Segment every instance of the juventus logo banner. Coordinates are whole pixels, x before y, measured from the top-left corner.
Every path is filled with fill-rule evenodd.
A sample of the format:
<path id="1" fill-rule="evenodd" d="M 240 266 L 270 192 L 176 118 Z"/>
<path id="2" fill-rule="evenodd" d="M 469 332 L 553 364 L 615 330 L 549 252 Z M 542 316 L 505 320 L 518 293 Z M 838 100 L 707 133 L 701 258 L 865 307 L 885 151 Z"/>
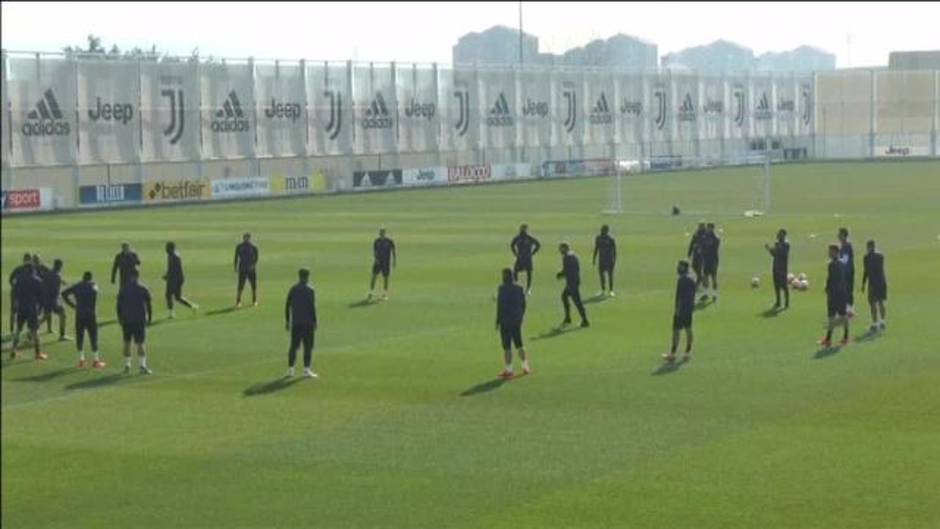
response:
<path id="1" fill-rule="evenodd" d="M 523 70 L 518 73 L 520 90 L 519 97 L 521 107 L 518 113 L 517 126 L 520 132 L 519 139 L 520 145 L 536 148 L 550 146 L 552 141 L 551 126 L 552 115 L 551 110 L 551 83 L 550 74 L 543 70 Z"/>
<path id="2" fill-rule="evenodd" d="M 726 92 L 726 84 L 724 78 L 715 76 L 700 77 L 699 84 L 699 93 L 701 105 L 698 123 L 700 140 L 717 140 L 725 137 L 727 129 L 727 120 L 729 104 Z"/>
<path id="3" fill-rule="evenodd" d="M 694 75 L 680 74 L 672 76 L 672 93 L 671 102 L 674 131 L 672 138 L 677 141 L 690 142 L 698 138 L 698 121 L 700 120 L 701 106 L 699 99 L 698 77 Z"/>
<path id="4" fill-rule="evenodd" d="M 753 126 L 752 131 L 752 135 L 757 137 L 772 136 L 775 132 L 774 127 L 776 100 L 775 102 L 773 79 L 768 75 L 761 75 L 751 78 L 751 114 Z"/>
<path id="5" fill-rule="evenodd" d="M 643 142 L 646 119 L 650 109 L 644 102 L 644 83 L 641 75 L 620 75 L 616 80 L 616 100 L 612 103 L 615 116 L 616 136 L 617 141 L 630 144 L 634 144 Z"/>
<path id="6" fill-rule="evenodd" d="M 412 66 L 398 69 L 396 73 L 396 96 L 398 103 L 399 148 L 403 152 L 425 152 L 438 150 L 438 130 L 441 114 L 437 98 L 435 70 L 430 68 L 419 68 L 416 64 Z"/>
<path id="7" fill-rule="evenodd" d="M 307 115 L 306 92 L 303 80 L 302 66 L 298 64 L 276 64 L 255 64 L 255 86 L 257 126 L 257 155 L 262 156 L 298 156 L 306 153 Z"/>
<path id="8" fill-rule="evenodd" d="M 440 70 L 438 85 L 439 89 L 438 100 L 442 110 L 441 139 L 441 148 L 448 150 L 471 150 L 480 148 L 480 116 L 484 113 L 480 110 L 479 99 L 479 92 L 476 80 L 476 72 L 471 69 Z"/>
<path id="9" fill-rule="evenodd" d="M 614 124 L 615 96 L 614 81 L 611 75 L 604 73 L 586 73 L 585 78 L 585 97 L 583 106 L 585 119 L 585 143 L 601 145 L 610 143 L 614 141 Z"/>
<path id="10" fill-rule="evenodd" d="M 798 135 L 807 136 L 814 134 L 815 128 L 815 114 L 814 85 L 812 76 L 802 77 L 796 79 L 798 94 L 798 116 L 797 121 L 798 125 Z"/>
<path id="11" fill-rule="evenodd" d="M 202 66 L 202 121 L 204 156 L 208 158 L 239 158 L 250 157 L 254 151 L 255 128 L 254 101 L 251 64 L 219 64 L 209 63 Z"/>
<path id="12" fill-rule="evenodd" d="M 645 76 L 646 87 L 645 92 L 648 98 L 650 140 L 661 145 L 670 140 L 673 128 L 673 122 L 670 118 L 673 106 L 671 100 L 670 80 L 667 74 Z M 665 146 L 654 147 L 655 152 L 665 151 Z"/>
<path id="13" fill-rule="evenodd" d="M 200 135 L 200 91 L 196 64 L 172 63 L 140 63 L 140 83 L 141 105 L 139 114 L 142 124 L 142 143 L 141 158 L 146 161 L 161 161 L 194 160 L 201 158 Z"/>
<path id="14" fill-rule="evenodd" d="M 138 160 L 140 140 L 139 103 L 138 97 L 140 80 L 137 62 L 105 60 L 84 60 L 78 63 L 78 89 L 79 157 L 81 163 L 126 163 Z"/>
<path id="15" fill-rule="evenodd" d="M 37 63 L 37 58 L 9 58 L 10 76 L 7 80 L 11 107 L 12 162 L 17 165 L 58 165 L 75 163 L 76 155 L 76 116 L 75 62 L 56 58 L 45 58 Z"/>
<path id="16" fill-rule="evenodd" d="M 346 63 L 338 64 L 319 63 L 307 66 L 307 91 L 310 152 L 315 155 L 344 154 L 352 154 L 353 127 L 350 96 L 349 69 Z"/>
<path id="17" fill-rule="evenodd" d="M 516 96 L 516 89 L 513 71 L 491 71 L 483 70 L 478 73 L 478 83 L 480 96 L 479 103 L 479 120 L 484 139 L 483 143 L 484 147 L 501 149 L 515 147 L 516 141 L 517 121 L 519 117 L 519 108 Z"/>
<path id="18" fill-rule="evenodd" d="M 393 73 L 390 66 L 375 66 L 370 64 L 353 66 L 353 119 L 354 153 L 375 154 L 397 152 L 397 104 L 394 90 Z"/>
<path id="19" fill-rule="evenodd" d="M 582 145 L 584 136 L 584 102 L 585 96 L 583 75 L 581 73 L 567 72 L 558 72 L 553 76 L 552 89 L 552 103 L 553 145 L 566 146 Z"/>
<path id="20" fill-rule="evenodd" d="M 750 131 L 751 115 L 750 80 L 746 77 L 742 76 L 736 77 L 725 77 L 726 90 L 728 93 L 728 133 L 726 138 L 731 139 L 743 139 L 750 136 Z"/>

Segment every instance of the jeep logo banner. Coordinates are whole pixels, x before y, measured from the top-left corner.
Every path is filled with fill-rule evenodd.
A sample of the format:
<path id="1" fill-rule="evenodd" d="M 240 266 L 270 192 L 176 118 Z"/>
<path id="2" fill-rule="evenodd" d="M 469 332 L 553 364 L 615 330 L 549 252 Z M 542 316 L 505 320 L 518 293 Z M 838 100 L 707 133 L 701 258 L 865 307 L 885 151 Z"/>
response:
<path id="1" fill-rule="evenodd" d="M 307 103 L 302 71 L 300 64 L 280 63 L 276 65 L 263 63 L 255 65 L 255 90 L 257 101 L 257 143 L 256 148 L 258 156 L 299 156 L 304 154 L 306 149 L 307 119 Z"/>
<path id="2" fill-rule="evenodd" d="M 427 167 L 429 168 L 409 169 L 402 170 L 402 181 L 404 186 L 418 186 L 439 185 L 448 183 L 448 172 L 446 167 Z"/>
<path id="3" fill-rule="evenodd" d="M 70 164 L 76 161 L 76 135 L 78 130 L 76 120 L 76 91 L 73 65 L 68 60 L 41 61 L 39 75 L 27 76 L 17 81 L 7 81 L 10 85 L 9 95 L 11 108 L 12 163 L 18 165 L 55 165 Z M 10 57 L 6 59 L 11 71 L 37 72 L 36 58 Z"/>
<path id="4" fill-rule="evenodd" d="M 436 88 L 437 80 L 436 69 L 412 65 L 412 67 L 399 69 L 396 76 L 396 96 L 398 103 L 398 125 L 399 131 L 398 144 L 401 152 L 421 152 L 437 150 L 439 138 L 438 129 L 444 109 L 438 99 Z"/>
<path id="5" fill-rule="evenodd" d="M 200 94 L 196 65 L 180 63 L 159 63 L 141 62 L 140 88 L 141 106 L 137 113 L 142 124 L 141 158 L 145 161 L 164 161 L 193 160 L 201 157 L 199 117 Z"/>
<path id="6" fill-rule="evenodd" d="M 254 122 L 255 118 L 253 109 L 255 105 L 252 82 L 252 71 L 249 63 L 237 64 L 220 64 L 211 63 L 202 65 L 202 102 L 203 148 L 204 156 L 211 158 L 240 158 L 249 157 L 254 154 L 255 140 Z"/>
<path id="7" fill-rule="evenodd" d="M 133 162 L 137 159 L 140 142 L 140 130 L 138 100 L 140 78 L 136 63 L 120 61 L 80 61 L 78 65 L 78 112 L 80 123 L 78 134 L 80 163 L 92 163 Z"/>
<path id="8" fill-rule="evenodd" d="M 618 77 L 616 86 L 618 101 L 614 102 L 615 120 L 617 126 L 616 135 L 617 141 L 628 143 L 639 143 L 645 141 L 647 117 L 649 113 L 649 105 L 645 103 L 644 90 L 644 80 L 642 76 L 636 75 Z"/>
<path id="9" fill-rule="evenodd" d="M 531 71 L 523 70 L 518 73 L 521 91 L 519 97 L 522 106 L 518 126 L 521 145 L 529 147 L 543 147 L 551 144 L 552 138 L 552 122 L 553 116 L 551 104 L 551 79 L 549 73 L 542 71 Z"/>

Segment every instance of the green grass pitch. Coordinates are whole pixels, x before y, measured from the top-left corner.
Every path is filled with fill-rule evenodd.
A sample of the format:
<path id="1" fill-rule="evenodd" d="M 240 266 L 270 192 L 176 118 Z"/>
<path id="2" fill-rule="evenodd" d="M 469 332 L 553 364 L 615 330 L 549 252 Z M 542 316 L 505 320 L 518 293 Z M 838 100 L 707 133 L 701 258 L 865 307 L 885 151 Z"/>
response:
<path id="1" fill-rule="evenodd" d="M 2 219 L 3 325 L 6 332 L 9 294 L 6 276 L 26 250 L 64 259 L 69 282 L 90 268 L 100 284 L 99 321 L 113 321 L 115 292 L 107 277 L 120 240 L 128 239 L 142 256 L 142 278 L 154 295 L 156 315 L 148 336 L 153 377 L 121 376 L 119 330 L 113 323 L 101 329 L 106 371 L 77 370 L 73 342 L 46 344 L 50 361 L 2 360 L 2 525 L 5 529 L 64 528 L 684 528 L 904 529 L 940 527 L 940 280 L 940 162 L 788 165 L 773 167 L 773 214 L 747 219 L 761 175 L 753 168 L 642 175 L 624 180 L 625 215 L 603 217 L 610 179 L 544 182 Z M 889 287 L 888 332 L 828 354 L 816 354 L 824 317 L 825 248 L 842 224 L 850 228 L 860 269 L 865 240 L 875 238 L 886 257 Z M 669 338 L 676 266 L 698 217 L 712 218 L 723 231 L 719 302 L 695 313 L 696 348 L 692 362 L 673 371 L 659 369 Z M 493 382 L 501 364 L 493 298 L 501 267 L 511 264 L 508 243 L 523 221 L 545 246 L 535 259 L 535 282 L 523 331 L 535 373 L 503 384 Z M 618 244 L 617 299 L 587 304 L 592 328 L 550 336 L 561 319 L 558 242 L 568 238 L 581 260 L 584 297 L 598 291 L 589 251 L 601 223 L 609 223 Z M 302 264 L 311 266 L 320 318 L 314 362 L 321 379 L 277 385 L 285 370 L 288 335 L 283 328 L 283 298 Z M 774 318 L 761 316 L 772 303 L 769 256 L 763 248 L 781 225 L 791 232 L 791 271 L 809 274 L 810 291 L 792 294 L 792 309 Z M 389 302 L 357 307 L 367 291 L 372 241 L 380 224 L 388 227 L 400 250 Z M 233 250 L 243 231 L 252 231 L 260 250 L 260 307 L 234 311 Z M 178 309 L 178 319 L 168 322 L 163 300 L 164 241 L 176 240 L 187 273 L 184 293 L 203 306 L 198 316 Z M 850 334 L 863 336 L 870 316 L 857 290 L 859 315 Z M 684 209 L 680 218 L 666 214 L 674 201 Z M 754 274 L 763 278 L 760 289 L 749 286 Z"/>

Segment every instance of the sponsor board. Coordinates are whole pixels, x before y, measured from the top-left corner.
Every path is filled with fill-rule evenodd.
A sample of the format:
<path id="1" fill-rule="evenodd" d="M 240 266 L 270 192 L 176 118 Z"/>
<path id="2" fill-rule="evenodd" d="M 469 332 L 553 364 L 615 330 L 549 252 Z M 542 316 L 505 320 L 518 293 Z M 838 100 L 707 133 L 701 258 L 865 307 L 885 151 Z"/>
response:
<path id="1" fill-rule="evenodd" d="M 681 168 L 683 165 L 682 155 L 664 155 L 662 156 L 653 156 L 650 160 L 649 165 L 650 171 L 666 171 Z"/>
<path id="2" fill-rule="evenodd" d="M 11 213 L 42 210 L 52 209 L 53 196 L 51 188 L 36 188 L 34 189 L 3 190 L 0 199 L 2 202 L 2 211 L 5 213 Z"/>
<path id="3" fill-rule="evenodd" d="M 211 181 L 211 194 L 213 198 L 229 198 L 268 195 L 271 191 L 270 181 L 264 177 L 255 177 L 253 178 L 239 178 L 215 179 Z"/>
<path id="4" fill-rule="evenodd" d="M 450 167 L 447 168 L 447 182 L 453 184 L 463 184 L 476 183 L 490 181 L 492 178 L 492 167 L 488 164 L 480 165 L 465 165 Z"/>
<path id="5" fill-rule="evenodd" d="M 402 169 L 391 169 L 388 170 L 354 171 L 353 176 L 353 187 L 356 189 L 368 189 L 373 188 L 396 187 L 402 184 Z"/>
<path id="6" fill-rule="evenodd" d="M 616 165 L 614 161 L 609 159 L 589 159 L 587 160 L 577 160 L 549 161 L 543 162 L 541 169 L 541 176 L 544 178 L 552 178 L 585 176 L 600 176 L 613 174 L 616 169 Z"/>
<path id="7" fill-rule="evenodd" d="M 496 164 L 492 166 L 492 180 L 507 180 L 526 179 L 531 178 L 531 165 L 527 163 L 517 163 L 513 164 Z"/>
<path id="8" fill-rule="evenodd" d="M 920 156 L 929 156 L 929 147 L 898 145 L 877 146 L 875 150 L 877 156 L 884 157 L 897 157 Z"/>
<path id="9" fill-rule="evenodd" d="M 191 200 L 207 200 L 211 198 L 211 185 L 209 181 L 205 180 L 196 179 L 194 180 L 176 180 L 151 182 L 144 184 L 143 192 L 143 198 L 145 202 L 161 202 Z"/>
<path id="10" fill-rule="evenodd" d="M 79 203 L 82 205 L 91 205 L 117 203 L 125 203 L 140 202 L 142 198 L 142 185 L 138 183 L 132 183 L 130 184 L 107 184 L 80 186 L 79 191 Z"/>
<path id="11" fill-rule="evenodd" d="M 317 169 L 307 176 L 273 176 L 271 182 L 271 192 L 275 194 L 303 194 L 313 192 L 322 192 L 326 190 L 326 178 L 324 174 L 321 170 Z"/>
<path id="12" fill-rule="evenodd" d="M 447 176 L 448 172 L 446 167 L 431 167 L 429 168 L 406 169 L 402 171 L 402 182 L 404 186 L 420 186 L 446 184 L 448 180 Z"/>

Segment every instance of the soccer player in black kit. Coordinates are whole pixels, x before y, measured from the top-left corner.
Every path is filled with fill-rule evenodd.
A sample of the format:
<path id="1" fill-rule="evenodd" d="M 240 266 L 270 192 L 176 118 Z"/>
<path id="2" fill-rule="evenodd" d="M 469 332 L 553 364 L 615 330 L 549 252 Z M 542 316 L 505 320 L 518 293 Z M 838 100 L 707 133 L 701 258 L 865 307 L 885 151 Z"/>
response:
<path id="1" fill-rule="evenodd" d="M 518 282 L 518 275 L 520 271 L 525 271 L 527 275 L 526 280 L 526 295 L 531 294 L 531 290 L 533 269 L 533 257 L 541 248 L 540 242 L 529 234 L 527 224 L 522 224 L 518 235 L 511 240 L 510 247 L 512 252 L 516 259 L 513 270 L 514 274 L 514 280 Z"/>
<path id="2" fill-rule="evenodd" d="M 562 256 L 562 269 L 556 276 L 557 279 L 565 278 L 566 283 L 561 297 L 564 309 L 565 317 L 562 323 L 562 327 L 571 323 L 570 314 L 570 306 L 569 299 L 573 301 L 578 311 L 581 318 L 580 328 L 590 327 L 584 306 L 582 302 L 579 289 L 580 283 L 580 271 L 579 262 L 575 254 L 571 251 L 570 246 L 566 241 L 559 245 L 559 251 Z"/>
<path id="3" fill-rule="evenodd" d="M 692 269 L 696 275 L 695 283 L 696 289 L 700 289 L 704 280 L 703 265 L 703 260 L 704 238 L 706 234 L 706 225 L 704 221 L 700 221 L 697 229 L 693 234 L 690 240 L 687 254 L 687 258 L 691 259 Z"/>
<path id="4" fill-rule="evenodd" d="M 166 287 L 165 296 L 170 319 L 176 318 L 173 303 L 174 299 L 183 305 L 195 311 L 198 309 L 198 304 L 192 302 L 182 296 L 182 289 L 184 277 L 181 258 L 176 251 L 176 247 L 174 242 L 171 241 L 166 243 L 165 248 L 167 255 L 167 270 L 163 277 L 166 282 Z"/>
<path id="5" fill-rule="evenodd" d="M 715 223 L 709 222 L 706 226 L 706 231 L 701 240 L 702 244 L 702 270 L 704 274 L 704 280 L 703 284 L 704 290 L 702 300 L 707 299 L 709 288 L 711 289 L 712 302 L 717 301 L 718 295 L 718 286 L 717 273 L 719 262 L 719 253 L 720 239 L 715 231 Z"/>
<path id="6" fill-rule="evenodd" d="M 772 274 L 776 300 L 773 308 L 778 310 L 781 306 L 781 299 L 780 295 L 782 291 L 785 297 L 784 308 L 789 308 L 789 291 L 787 279 L 790 245 L 787 239 L 787 231 L 781 228 L 777 233 L 777 239 L 773 247 L 769 245 L 765 245 L 765 247 L 772 257 Z"/>
<path id="7" fill-rule="evenodd" d="M 671 349 L 669 353 L 663 354 L 663 358 L 670 362 L 674 361 L 679 342 L 680 330 L 686 330 L 686 347 L 683 360 L 687 361 L 690 357 L 693 343 L 692 318 L 694 309 L 696 289 L 695 281 L 688 276 L 689 268 L 689 262 L 682 260 L 677 265 L 678 278 L 676 288 Z"/>
<path id="8" fill-rule="evenodd" d="M 28 328 L 29 335 L 33 343 L 35 359 L 40 360 L 45 360 L 49 357 L 40 350 L 40 341 L 38 336 L 39 316 L 41 311 L 42 291 L 42 282 L 35 272 L 34 264 L 30 264 L 29 268 L 22 271 L 16 279 L 12 291 L 17 310 L 16 315 L 16 325 L 13 335 L 12 347 L 10 355 L 11 360 L 16 358 L 16 351 L 19 344 L 19 338 L 24 326 Z"/>
<path id="9" fill-rule="evenodd" d="M 839 252 L 839 259 L 845 268 L 845 272 L 846 304 L 847 302 L 846 314 L 848 318 L 853 318 L 855 314 L 854 303 L 854 280 L 855 276 L 854 253 L 852 245 L 848 240 L 849 232 L 844 226 L 838 229 L 838 239 L 840 243 Z"/>
<path id="10" fill-rule="evenodd" d="M 259 256 L 258 248 L 251 241 L 251 234 L 246 232 L 243 236 L 243 242 L 236 246 L 234 258 L 234 268 L 238 276 L 238 281 L 236 301 L 236 307 L 241 307 L 241 298 L 246 280 L 250 283 L 252 294 L 252 305 L 257 307 L 257 284 L 256 267 Z"/>
<path id="11" fill-rule="evenodd" d="M 298 272 L 299 280 L 288 292 L 285 307 L 285 328 L 291 332 L 291 340 L 288 355 L 289 367 L 287 377 L 293 377 L 297 350 L 302 342 L 304 351 L 303 356 L 304 368 L 303 377 L 308 378 L 317 378 L 318 376 L 312 369 L 312 353 L 314 345 L 314 335 L 317 328 L 317 317 L 315 305 L 315 293 L 313 288 L 309 283 L 310 269 L 302 268 Z"/>
<path id="12" fill-rule="evenodd" d="M 849 340 L 849 323 L 846 313 L 847 291 L 845 277 L 845 267 L 840 260 L 840 247 L 836 245 L 830 245 L 828 249 L 829 257 L 828 271 L 826 285 L 828 322 L 826 336 L 817 343 L 826 348 L 831 347 L 831 338 L 834 327 L 841 325 L 844 326 L 844 333 L 841 345 L 846 345 Z"/>
<path id="13" fill-rule="evenodd" d="M 82 281 L 67 288 L 62 292 L 62 297 L 66 304 L 75 309 L 75 334 L 76 344 L 79 355 L 78 368 L 85 368 L 84 337 L 86 330 L 89 337 L 94 357 L 92 367 L 96 369 L 103 369 L 107 364 L 100 359 L 98 345 L 98 326 L 96 318 L 96 305 L 98 289 L 89 270 L 83 273 Z"/>
<path id="14" fill-rule="evenodd" d="M 122 328 L 124 344 L 123 352 L 124 360 L 124 374 L 129 374 L 131 369 L 131 342 L 136 343 L 139 360 L 139 372 L 143 375 L 149 375 L 152 371 L 148 368 L 145 348 L 146 328 L 152 322 L 152 309 L 150 292 L 146 287 L 138 282 L 138 274 L 135 270 L 126 277 L 127 282 L 122 286 L 117 298 L 117 317 Z"/>
<path id="15" fill-rule="evenodd" d="M 123 286 L 129 279 L 132 272 L 136 272 L 141 263 L 138 254 L 131 249 L 129 242 L 121 242 L 121 251 L 115 255 L 111 273 L 111 284 L 114 284 L 116 275 L 120 274 L 120 286 Z"/>
<path id="16" fill-rule="evenodd" d="M 604 295 L 606 290 L 611 298 L 615 296 L 614 289 L 613 272 L 616 259 L 616 246 L 614 238 L 609 235 L 609 225 L 603 225 L 600 230 L 600 234 L 595 239 L 595 243 L 592 263 L 596 266 L 600 256 L 600 265 L 598 269 L 600 278 L 601 291 L 598 295 Z M 609 283 L 609 292 L 606 288 Z"/>
<path id="17" fill-rule="evenodd" d="M 884 255 L 876 251 L 874 239 L 866 242 L 867 252 L 863 259 L 863 275 L 861 283 L 861 292 L 865 293 L 867 282 L 868 286 L 868 299 L 870 306 L 872 318 L 871 331 L 885 330 L 886 326 L 885 317 L 885 302 L 887 298 L 887 285 L 884 264 Z"/>
<path id="18" fill-rule="evenodd" d="M 17 278 L 22 274 L 33 274 L 32 255 L 26 252 L 23 257 L 23 261 L 21 265 L 16 267 L 9 276 L 8 280 L 12 292 L 12 288 L 15 284 Z M 9 327 L 10 333 L 14 333 L 16 318 L 16 297 L 11 295 L 10 300 Z"/>
<path id="19" fill-rule="evenodd" d="M 382 300 L 388 300 L 388 285 L 391 268 L 395 266 L 397 262 L 397 258 L 396 249 L 394 241 L 386 236 L 386 229 L 382 227 L 379 231 L 379 236 L 374 240 L 373 247 L 374 262 L 372 267 L 372 271 L 370 285 L 370 291 L 368 295 L 369 301 L 375 297 L 375 285 L 378 275 L 381 274 L 383 278 L 383 291 Z"/>
<path id="20" fill-rule="evenodd" d="M 499 376 L 503 378 L 512 378 L 513 374 L 512 348 L 514 344 L 520 359 L 523 373 L 527 375 L 530 371 L 526 353 L 523 345 L 521 328 L 526 307 L 525 294 L 523 288 L 515 283 L 512 269 L 504 268 L 502 272 L 502 283 L 499 287 L 497 296 L 498 302 L 496 320 L 496 326 L 500 333 L 504 356 L 504 367 Z"/>
<path id="21" fill-rule="evenodd" d="M 41 303 L 43 312 L 42 319 L 47 325 L 47 332 L 52 334 L 52 317 L 54 313 L 59 319 L 59 341 L 63 341 L 67 339 L 66 334 L 66 313 L 60 299 L 60 295 L 63 281 L 61 275 L 63 264 L 62 259 L 54 259 L 53 268 L 45 273 L 41 278 L 43 286 L 42 299 Z"/>

